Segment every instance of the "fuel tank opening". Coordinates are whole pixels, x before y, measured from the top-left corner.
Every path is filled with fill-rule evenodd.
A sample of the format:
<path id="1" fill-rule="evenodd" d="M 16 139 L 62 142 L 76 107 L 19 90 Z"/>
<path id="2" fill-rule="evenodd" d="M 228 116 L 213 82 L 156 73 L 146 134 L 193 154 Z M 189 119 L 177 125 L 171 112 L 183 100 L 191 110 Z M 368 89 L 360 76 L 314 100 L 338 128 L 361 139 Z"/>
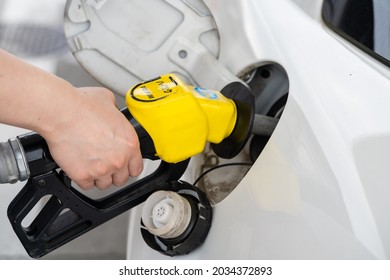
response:
<path id="1" fill-rule="evenodd" d="M 244 147 L 237 149 L 240 152 L 232 158 L 225 156 L 217 150 L 210 144 L 201 155 L 199 167 L 195 180 L 191 182 L 205 192 L 211 204 L 215 206 L 229 196 L 246 175 L 263 151 L 272 135 L 283 113 L 283 111 L 288 99 L 289 89 L 289 78 L 287 73 L 283 66 L 275 62 L 270 62 L 267 64 L 261 65 L 253 64 L 242 70 L 238 76 L 247 85 L 254 96 L 255 101 L 255 114 L 251 134 Z M 231 148 L 240 146 L 229 143 L 223 147 Z M 245 122 L 249 123 L 247 118 Z"/>

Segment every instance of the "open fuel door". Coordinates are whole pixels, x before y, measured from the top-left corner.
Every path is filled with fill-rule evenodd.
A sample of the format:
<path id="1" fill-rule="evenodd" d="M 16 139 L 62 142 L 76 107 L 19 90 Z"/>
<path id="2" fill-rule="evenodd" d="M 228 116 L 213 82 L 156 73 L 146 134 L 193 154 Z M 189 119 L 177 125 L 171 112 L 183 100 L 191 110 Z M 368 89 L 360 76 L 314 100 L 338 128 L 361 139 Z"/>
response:
<path id="1" fill-rule="evenodd" d="M 177 74 L 187 83 L 220 90 L 226 85 L 238 79 L 217 61 L 219 50 L 219 34 L 210 11 L 202 0 L 188 0 L 184 1 L 168 0 L 151 0 L 145 1 L 123 0 L 112 1 L 100 0 L 68 0 L 65 12 L 65 33 L 72 52 L 80 64 L 94 77 L 103 84 L 118 94 L 124 95 L 130 86 L 143 80 L 147 80 L 168 72 Z"/>

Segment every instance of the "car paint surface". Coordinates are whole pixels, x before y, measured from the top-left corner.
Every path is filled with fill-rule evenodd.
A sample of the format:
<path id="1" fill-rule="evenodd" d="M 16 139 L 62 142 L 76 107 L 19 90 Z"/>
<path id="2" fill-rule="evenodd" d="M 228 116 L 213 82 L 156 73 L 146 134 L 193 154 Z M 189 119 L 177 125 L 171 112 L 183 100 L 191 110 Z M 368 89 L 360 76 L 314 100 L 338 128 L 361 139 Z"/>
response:
<path id="1" fill-rule="evenodd" d="M 219 60 L 234 74 L 254 66 L 271 62 L 281 65 L 287 73 L 290 86 L 286 107 L 277 127 L 265 148 L 251 169 L 240 183 L 226 199 L 214 206 L 213 224 L 205 243 L 197 250 L 181 258 L 196 259 L 387 259 L 390 255 L 390 222 L 388 218 L 390 190 L 387 185 L 390 180 L 390 123 L 390 91 L 390 70 L 335 34 L 323 23 L 320 15 L 321 1 L 229 1 L 228 6 L 224 1 L 208 0 L 207 4 L 215 20 L 220 36 L 220 51 Z M 129 229 L 128 258 L 133 259 L 165 258 L 146 246 L 139 234 L 139 208 L 132 209 Z"/>

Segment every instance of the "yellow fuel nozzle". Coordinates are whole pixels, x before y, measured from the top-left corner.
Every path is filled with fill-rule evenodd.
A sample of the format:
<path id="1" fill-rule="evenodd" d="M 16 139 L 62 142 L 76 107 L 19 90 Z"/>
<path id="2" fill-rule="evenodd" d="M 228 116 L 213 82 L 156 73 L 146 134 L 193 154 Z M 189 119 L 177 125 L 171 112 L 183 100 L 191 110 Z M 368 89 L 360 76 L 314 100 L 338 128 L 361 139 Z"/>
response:
<path id="1" fill-rule="evenodd" d="M 186 85 L 176 76 L 172 74 L 167 74 L 152 80 L 140 83 L 129 90 L 126 95 L 126 104 L 132 115 L 149 134 L 153 140 L 157 156 L 167 162 L 174 163 L 182 161 L 202 152 L 207 142 L 214 143 L 221 150 L 229 149 L 228 145 L 236 146 L 237 131 L 241 135 L 241 128 L 237 128 L 237 124 L 242 122 L 242 117 L 238 118 L 237 109 L 237 103 L 217 91 Z M 231 135 L 235 135 L 232 143 L 226 141 Z M 249 127 L 249 134 L 253 118 L 245 126 Z M 248 135 L 245 135 L 245 142 Z M 254 100 L 252 106 L 254 108 Z"/>

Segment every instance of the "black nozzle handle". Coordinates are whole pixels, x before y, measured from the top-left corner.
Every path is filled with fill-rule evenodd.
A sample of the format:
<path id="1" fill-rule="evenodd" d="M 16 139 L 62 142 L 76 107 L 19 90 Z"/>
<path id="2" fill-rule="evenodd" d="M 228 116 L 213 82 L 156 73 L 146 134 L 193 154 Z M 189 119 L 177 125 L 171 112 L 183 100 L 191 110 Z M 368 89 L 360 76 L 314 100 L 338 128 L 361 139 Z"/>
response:
<path id="1" fill-rule="evenodd" d="M 70 178 L 60 169 L 51 156 L 45 140 L 39 135 L 35 133 L 31 133 L 16 137 L 22 148 L 29 170 L 29 178 L 25 186 L 12 201 L 8 208 L 8 217 L 16 234 L 29 255 L 34 258 L 39 258 L 109 220 L 145 201 L 149 195 L 166 182 L 179 179 L 187 167 L 189 160 L 174 164 L 162 161 L 157 169 L 152 173 L 122 188 L 118 191 L 101 199 L 92 199 L 82 193 L 72 186 Z M 155 154 L 153 142 L 151 138 L 141 126 L 134 123 L 134 127 L 140 140 L 141 152 L 144 158 L 159 159 Z M 41 208 L 31 222 L 25 220 L 32 210 L 36 211 L 36 206 L 40 203 Z M 129 112 L 125 109 L 121 111 L 132 122 L 134 122 Z M 11 169 L 15 170 L 15 162 L 11 162 Z M 10 150 L 7 146 L 4 150 L 9 154 Z"/>

